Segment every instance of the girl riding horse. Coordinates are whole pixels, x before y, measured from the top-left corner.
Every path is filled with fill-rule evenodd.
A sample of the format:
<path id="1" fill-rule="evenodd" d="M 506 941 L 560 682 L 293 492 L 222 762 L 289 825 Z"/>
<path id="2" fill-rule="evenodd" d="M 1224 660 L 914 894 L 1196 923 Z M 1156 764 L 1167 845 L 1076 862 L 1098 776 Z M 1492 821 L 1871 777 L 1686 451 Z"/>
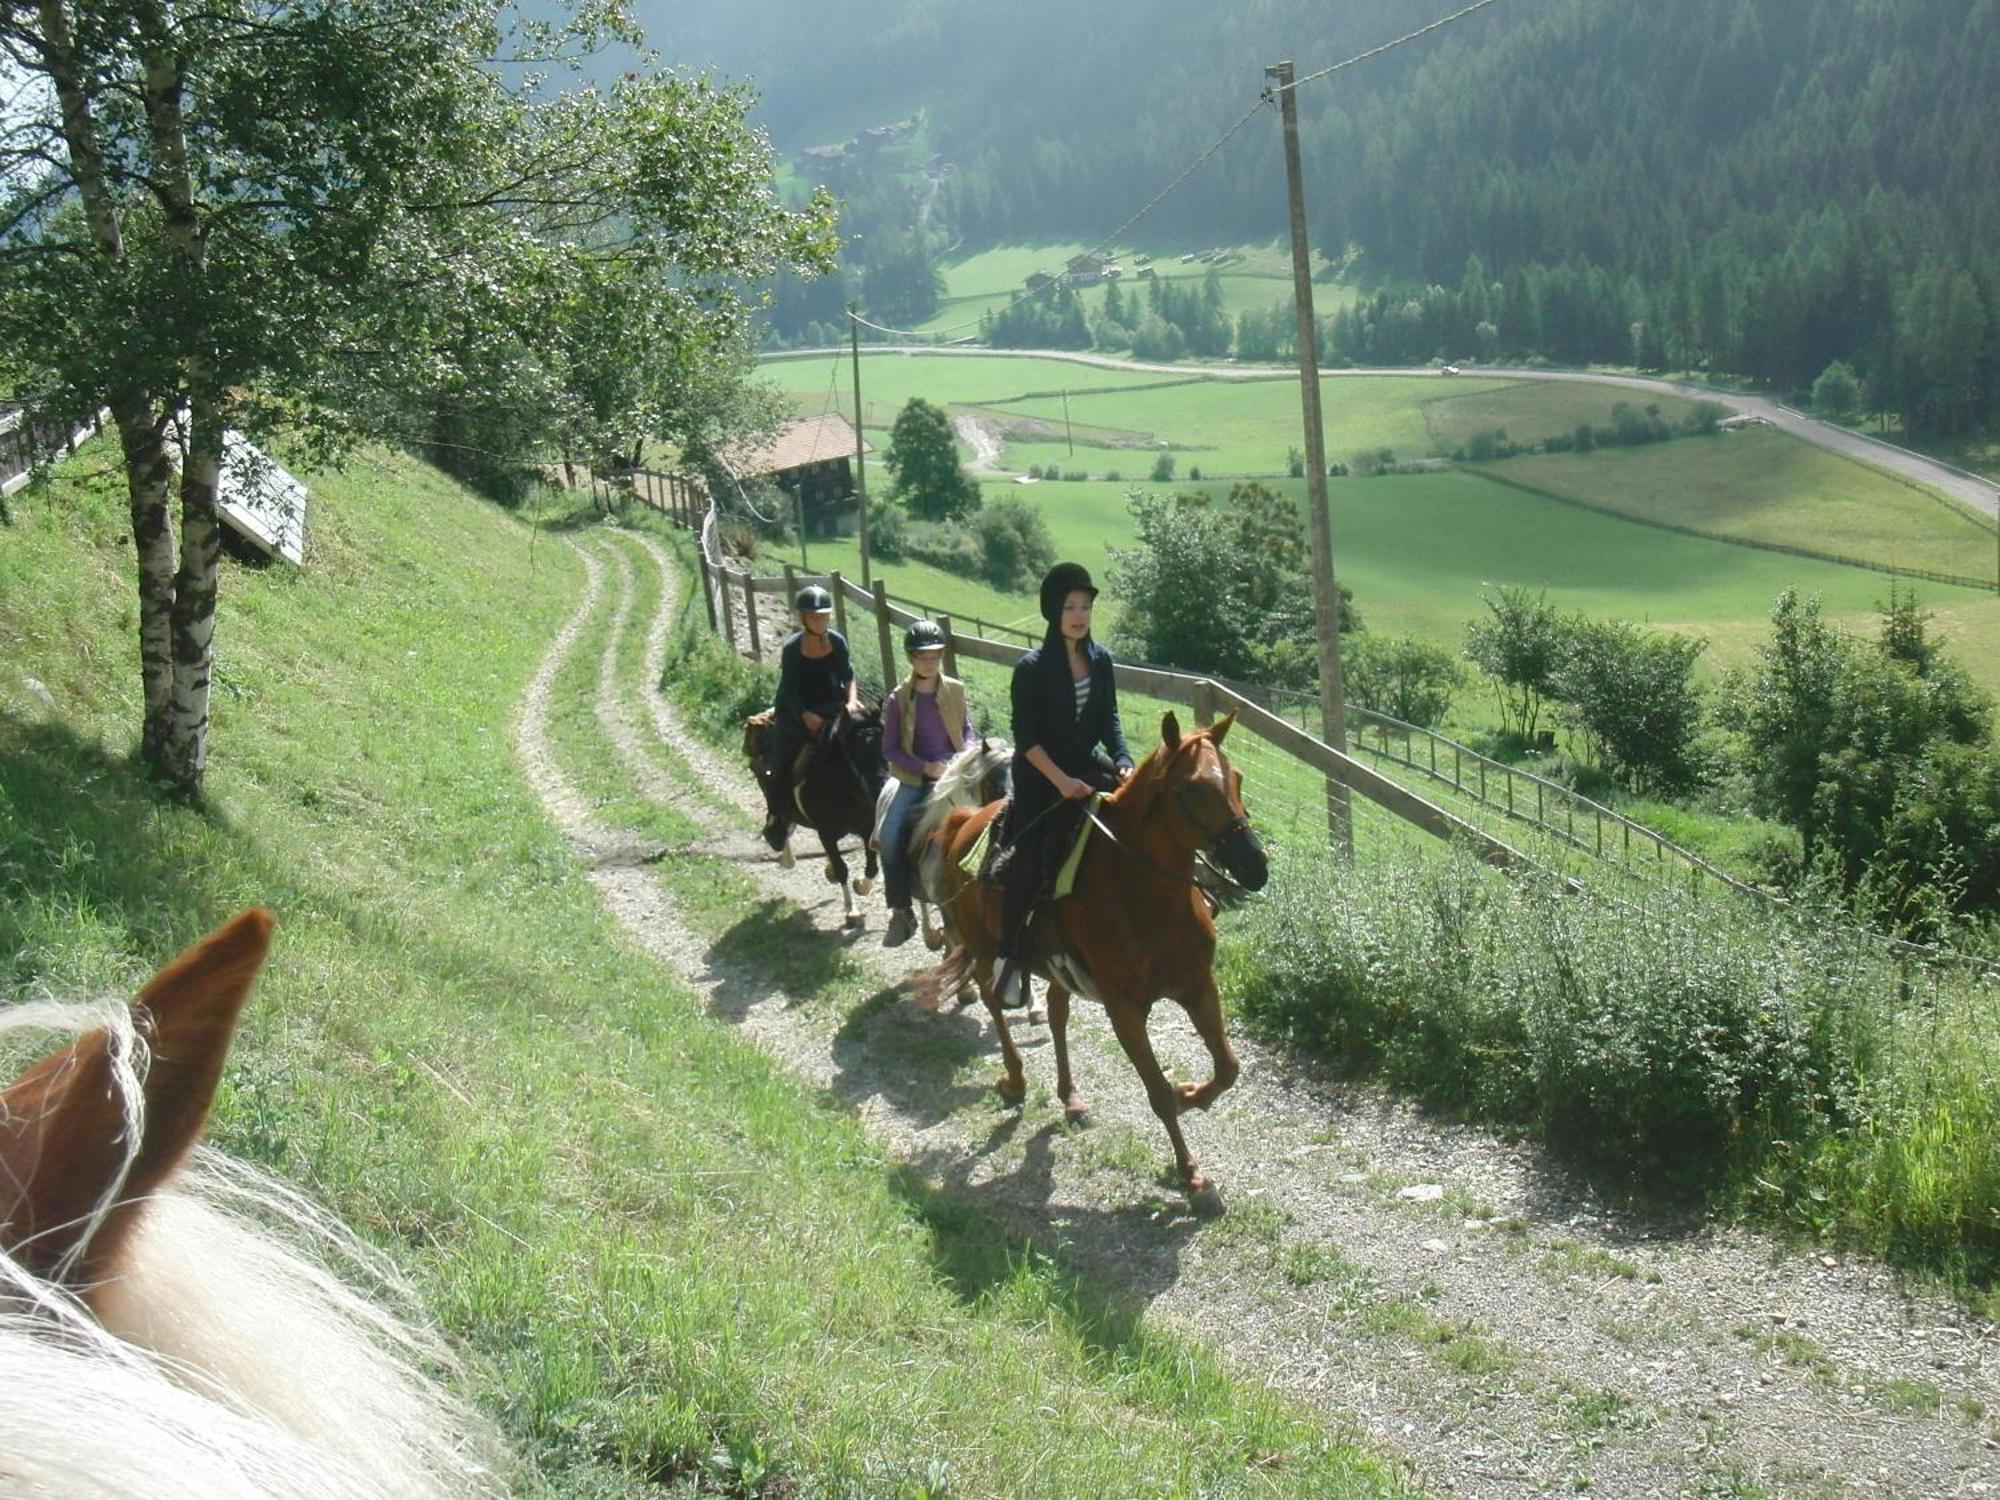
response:
<path id="1" fill-rule="evenodd" d="M 915 934 L 912 866 L 907 844 L 910 827 L 947 763 L 971 739 L 972 723 L 963 682 L 941 673 L 946 638 L 939 624 L 929 619 L 918 619 L 905 631 L 904 647 L 911 669 L 883 709 L 883 744 L 889 773 L 899 785 L 878 826 L 877 837 L 890 920 L 882 946 L 899 947 Z"/>
<path id="2" fill-rule="evenodd" d="M 1028 1005 L 1029 926 L 1052 852 L 1059 858 L 1063 830 L 1075 834 L 1079 819 L 1059 811 L 1065 803 L 1080 804 L 1096 791 L 1123 784 L 1134 768 L 1119 718 L 1112 656 L 1090 636 L 1092 606 L 1098 590 L 1081 564 L 1062 561 L 1049 570 L 1040 584 L 1040 611 L 1048 627 L 1042 647 L 1021 657 L 1013 669 L 1011 696 L 1015 762 L 1013 802 L 1005 816 L 1004 913 L 997 998 L 1004 1008 L 1015 1009 Z"/>
<path id="3" fill-rule="evenodd" d="M 786 639 L 780 651 L 780 674 L 773 707 L 774 718 L 765 744 L 765 766 L 761 778 L 766 795 L 768 816 L 762 834 L 772 850 L 783 850 L 788 829 L 799 818 L 793 802 L 794 773 L 800 752 L 822 734 L 828 722 L 840 714 L 859 715 L 858 687 L 845 638 L 831 627 L 833 599 L 825 587 L 810 585 L 799 590 L 794 602 L 800 628 Z"/>

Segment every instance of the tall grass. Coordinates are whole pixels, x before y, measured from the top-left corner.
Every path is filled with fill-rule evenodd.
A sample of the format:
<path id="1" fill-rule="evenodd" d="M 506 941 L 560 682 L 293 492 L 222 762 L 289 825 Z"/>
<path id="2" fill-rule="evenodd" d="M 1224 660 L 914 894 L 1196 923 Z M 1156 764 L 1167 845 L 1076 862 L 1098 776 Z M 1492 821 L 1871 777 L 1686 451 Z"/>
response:
<path id="1" fill-rule="evenodd" d="M 574 609 L 583 574 L 571 550 L 408 460 L 373 457 L 344 475 L 315 475 L 307 569 L 224 568 L 209 807 L 199 811 L 162 800 L 131 763 L 137 692 L 128 549 L 113 455 L 98 448 L 17 503 L 0 547 L 0 927 L 0 1003 L 31 994 L 128 993 L 161 959 L 242 904 L 264 902 L 280 914 L 277 944 L 229 1066 L 211 1130 L 223 1147 L 275 1167 L 390 1249 L 470 1359 L 475 1391 L 527 1457 L 522 1492 L 547 1496 L 1379 1493 L 1395 1486 L 1324 1425 L 1236 1381 L 1211 1356 L 908 1177 L 865 1133 L 739 1038 L 623 932 L 525 786 L 511 751 L 512 715 L 551 637 Z M 707 892 L 699 917 L 718 958 L 784 952 L 803 983 L 826 971 L 826 948 L 786 952 L 791 915 L 758 901 L 724 861 L 687 857 L 663 864 L 676 896 Z M 606 603 L 555 708 L 586 740 Z M 615 768 L 578 751 L 569 765 L 609 813 L 623 809 Z"/>
<path id="2" fill-rule="evenodd" d="M 1445 1109 L 1519 1129 L 1578 1160 L 1650 1183 L 1735 1197 L 1779 1220 L 1958 1278 L 1968 1288 L 1990 1285 L 2000 1267 L 2000 997 L 1963 976 L 1902 968 L 1846 924 L 1810 910 L 1774 911 L 1721 898 L 1653 897 L 1640 909 L 1501 878 L 1464 855 L 1435 852 L 1358 865 L 1328 879 L 1323 865 L 1303 857 L 1273 878 L 1271 898 L 1248 915 L 1224 951 L 1231 988 L 1254 1023 L 1357 1071 L 1377 1075 Z"/>

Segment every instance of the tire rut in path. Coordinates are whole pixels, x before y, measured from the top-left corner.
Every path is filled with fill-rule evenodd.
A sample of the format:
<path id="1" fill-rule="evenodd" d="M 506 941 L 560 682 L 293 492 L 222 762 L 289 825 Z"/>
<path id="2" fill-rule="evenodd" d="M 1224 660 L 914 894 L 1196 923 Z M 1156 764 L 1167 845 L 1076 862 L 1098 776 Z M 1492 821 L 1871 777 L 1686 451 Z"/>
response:
<path id="1" fill-rule="evenodd" d="M 600 828 L 545 753 L 548 688 L 598 601 L 602 568 L 586 549 L 587 594 L 524 703 L 522 745 L 544 751 L 532 778 L 632 933 L 795 1073 L 843 1098 L 900 1157 L 1078 1268 L 1109 1281 L 1257 1374 L 1405 1457 L 1424 1484 L 1471 1495 L 1525 1495 L 1587 1482 L 1599 1494 L 1725 1493 L 1740 1477 L 1782 1493 L 2000 1494 L 1993 1326 L 1897 1293 L 1877 1267 L 1780 1254 L 1756 1235 L 1635 1222 L 1606 1212 L 1534 1153 L 1431 1122 L 1381 1094 L 1336 1083 L 1286 1055 L 1237 1039 L 1245 1077 L 1212 1114 L 1190 1117 L 1190 1138 L 1232 1205 L 1221 1223 L 1196 1223 L 1161 1174 L 1169 1153 L 1129 1067 L 1086 1005 L 1072 1030 L 1080 1083 L 1097 1109 L 1093 1129 L 1064 1131 L 1048 1098 L 1048 1061 L 1033 1057 L 1028 1108 L 1001 1110 L 987 1086 L 997 1069 L 981 1012 L 924 1017 L 886 991 L 929 957 L 827 939 L 883 989 L 849 1009 L 799 1004 L 689 930 L 617 831 Z M 629 540 L 643 547 L 661 582 L 643 653 L 645 729 L 634 724 L 613 629 L 597 677 L 597 720 L 641 795 L 704 822 L 715 848 L 752 856 L 756 884 L 832 928 L 840 910 L 814 859 L 781 873 L 743 825 L 761 805 L 743 772 L 691 735 L 657 689 L 681 575 L 660 544 L 638 533 L 612 540 L 622 628 L 632 607 Z M 1155 1041 L 1178 1076 L 1201 1076 L 1206 1056 L 1173 1005 L 1155 1012 Z M 657 764 L 646 730 L 703 791 L 697 801 Z M 1398 1189 L 1422 1183 L 1447 1191 L 1404 1199 Z"/>

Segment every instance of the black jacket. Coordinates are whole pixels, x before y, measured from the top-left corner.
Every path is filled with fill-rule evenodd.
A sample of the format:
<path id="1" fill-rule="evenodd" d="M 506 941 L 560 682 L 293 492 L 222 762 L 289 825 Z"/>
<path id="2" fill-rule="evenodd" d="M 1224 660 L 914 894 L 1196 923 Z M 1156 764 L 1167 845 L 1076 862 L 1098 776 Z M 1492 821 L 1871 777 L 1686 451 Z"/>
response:
<path id="1" fill-rule="evenodd" d="M 808 710 L 828 718 L 842 711 L 854 674 L 847 644 L 840 632 L 830 630 L 826 637 L 832 649 L 829 656 L 811 661 L 805 659 L 802 646 L 803 630 L 789 634 L 780 650 L 780 672 L 774 706 L 781 731 L 803 736 L 802 714 Z"/>
<path id="2" fill-rule="evenodd" d="M 1072 776 L 1089 777 L 1094 749 L 1101 744 L 1118 767 L 1134 763 L 1126 745 L 1117 706 L 1112 655 L 1093 640 L 1086 644 L 1092 686 L 1081 716 L 1076 712 L 1074 688 L 1063 642 L 1052 634 L 1043 646 L 1022 656 L 1013 669 L 1011 689 L 1012 727 L 1017 763 L 1014 776 L 1017 794 L 1025 790 L 1032 799 L 1052 786 L 1025 759 L 1026 752 L 1039 744 L 1057 766 Z"/>

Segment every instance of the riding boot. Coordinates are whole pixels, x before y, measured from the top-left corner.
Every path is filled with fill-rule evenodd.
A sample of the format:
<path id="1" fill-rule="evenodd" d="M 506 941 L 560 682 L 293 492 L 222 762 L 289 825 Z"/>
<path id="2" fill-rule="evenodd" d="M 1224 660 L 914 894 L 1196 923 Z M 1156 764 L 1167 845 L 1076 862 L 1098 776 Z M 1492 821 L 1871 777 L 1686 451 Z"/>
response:
<path id="1" fill-rule="evenodd" d="M 771 849 L 778 850 L 783 848 L 793 818 L 791 780 L 792 763 L 796 747 L 788 748 L 782 744 L 773 750 L 760 779 L 767 801 L 767 818 L 761 834 Z"/>
<path id="2" fill-rule="evenodd" d="M 995 998 L 1003 1009 L 1023 1009 L 1030 1002 L 1029 969 L 1030 954 L 1029 933 L 1039 869 L 1037 850 L 1026 846 L 1013 848 L 1003 874 L 1002 905 L 1002 928 L 998 950 L 1002 963 L 995 989 Z"/>

